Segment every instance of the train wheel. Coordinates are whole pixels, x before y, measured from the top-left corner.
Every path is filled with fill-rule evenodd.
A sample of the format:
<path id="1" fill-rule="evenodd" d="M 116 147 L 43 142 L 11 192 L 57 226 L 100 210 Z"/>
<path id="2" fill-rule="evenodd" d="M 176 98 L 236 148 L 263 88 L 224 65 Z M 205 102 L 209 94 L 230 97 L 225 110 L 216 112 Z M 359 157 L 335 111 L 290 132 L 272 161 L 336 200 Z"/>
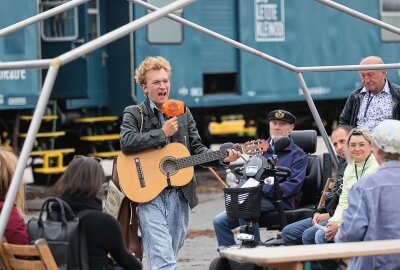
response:
<path id="1" fill-rule="evenodd" d="M 225 258 L 217 257 L 219 258 L 215 258 L 211 263 L 209 267 L 209 270 L 230 270 L 230 266 L 228 260 Z"/>

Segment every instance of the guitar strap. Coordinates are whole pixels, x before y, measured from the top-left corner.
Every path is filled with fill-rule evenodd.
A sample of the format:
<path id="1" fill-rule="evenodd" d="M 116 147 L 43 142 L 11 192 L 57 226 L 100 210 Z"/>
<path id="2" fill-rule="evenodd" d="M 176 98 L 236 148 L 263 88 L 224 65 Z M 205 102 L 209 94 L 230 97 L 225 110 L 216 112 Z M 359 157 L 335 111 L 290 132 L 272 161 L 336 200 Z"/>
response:
<path id="1" fill-rule="evenodd" d="M 139 111 L 141 115 L 141 120 L 140 133 L 142 133 L 143 124 L 144 120 L 144 110 L 143 108 L 144 104 L 140 104 L 137 106 Z"/>

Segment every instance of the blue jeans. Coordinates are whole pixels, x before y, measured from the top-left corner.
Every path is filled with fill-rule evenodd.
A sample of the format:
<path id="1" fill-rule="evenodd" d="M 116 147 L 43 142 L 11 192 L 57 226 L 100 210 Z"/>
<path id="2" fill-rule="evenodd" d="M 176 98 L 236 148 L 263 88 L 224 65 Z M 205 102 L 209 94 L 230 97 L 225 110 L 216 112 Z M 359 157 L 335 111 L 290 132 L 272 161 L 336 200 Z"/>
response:
<path id="1" fill-rule="evenodd" d="M 293 223 L 288 225 L 283 228 L 282 233 L 282 238 L 286 244 L 291 245 L 312 244 L 316 244 L 316 234 L 318 229 L 313 226 L 312 222 L 312 218 L 308 218 Z M 320 225 L 325 226 L 327 223 L 327 221 L 320 222 Z"/>
<path id="2" fill-rule="evenodd" d="M 323 230 L 319 230 L 316 232 L 315 239 L 316 244 L 324 244 L 328 242 L 326 238 L 325 237 L 324 231 Z"/>
<path id="3" fill-rule="evenodd" d="M 142 238 L 143 249 L 149 269 L 176 270 L 176 265 L 178 251 L 183 245 L 187 230 L 189 219 L 189 208 L 188 203 L 176 189 L 166 189 L 159 194 L 156 198 L 149 202 L 137 205 L 137 211 Z"/>
<path id="4" fill-rule="evenodd" d="M 242 219 L 233 219 L 228 217 L 225 211 L 217 215 L 213 220 L 214 229 L 217 237 L 218 246 L 231 246 L 236 244 L 233 234 L 231 230 L 236 228 L 239 226 L 246 225 L 246 221 Z M 274 211 L 277 209 L 273 202 L 267 198 L 263 197 L 261 201 L 261 212 L 267 212 Z M 255 240 L 260 241 L 260 236 L 259 227 L 258 223 L 254 223 L 253 228 Z"/>

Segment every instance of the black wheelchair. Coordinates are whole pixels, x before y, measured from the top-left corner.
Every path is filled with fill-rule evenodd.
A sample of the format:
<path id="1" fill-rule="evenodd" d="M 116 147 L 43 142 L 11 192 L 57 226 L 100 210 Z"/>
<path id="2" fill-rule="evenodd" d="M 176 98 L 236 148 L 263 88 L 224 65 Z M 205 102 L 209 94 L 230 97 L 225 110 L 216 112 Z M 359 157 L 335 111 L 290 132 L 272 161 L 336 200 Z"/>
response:
<path id="1" fill-rule="evenodd" d="M 219 249 L 228 248 L 228 249 L 251 248 L 260 245 L 270 246 L 284 244 L 279 240 L 274 239 L 264 242 L 254 240 L 254 223 L 258 222 L 260 216 L 262 192 L 263 185 L 266 178 L 270 177 L 274 177 L 274 199 L 281 217 L 281 222 L 286 225 L 286 222 L 283 203 L 279 188 L 279 183 L 276 176 L 288 177 L 291 172 L 289 168 L 277 166 L 277 156 L 275 155 L 268 159 L 260 155 L 261 156 L 252 156 L 246 164 L 242 167 L 235 169 L 235 173 L 242 176 L 242 185 L 246 187 L 246 182 L 250 180 L 257 185 L 248 187 L 226 188 L 223 189 L 224 193 L 225 205 L 227 216 L 234 219 L 245 219 L 246 225 L 240 227 L 240 232 L 237 236 L 237 240 L 242 244 L 228 247 L 219 247 Z M 252 270 L 260 269 L 255 265 L 247 263 L 239 263 L 220 257 L 214 259 L 210 265 L 209 270 Z M 287 147 L 290 142 L 289 137 L 283 137 L 275 143 L 275 148 L 276 152 Z"/>

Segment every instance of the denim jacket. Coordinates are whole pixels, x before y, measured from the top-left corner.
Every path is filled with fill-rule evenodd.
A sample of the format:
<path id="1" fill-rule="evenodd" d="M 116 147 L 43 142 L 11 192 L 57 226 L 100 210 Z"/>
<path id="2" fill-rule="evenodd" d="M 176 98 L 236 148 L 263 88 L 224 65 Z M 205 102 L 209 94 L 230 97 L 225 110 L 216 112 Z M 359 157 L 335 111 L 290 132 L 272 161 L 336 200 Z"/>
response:
<path id="1" fill-rule="evenodd" d="M 379 240 L 400 239 L 400 220 L 398 217 L 398 212 L 400 201 L 400 177 L 399 173 L 400 169 L 400 161 L 387 161 L 380 165 L 376 172 L 366 176 L 361 177 L 359 181 L 355 184 L 349 192 L 349 207 L 344 213 L 343 222 L 338 233 L 335 238 L 335 242 L 370 241 Z M 377 256 L 357 257 L 351 260 L 348 269 L 397 269 L 400 265 L 400 254 Z"/>

